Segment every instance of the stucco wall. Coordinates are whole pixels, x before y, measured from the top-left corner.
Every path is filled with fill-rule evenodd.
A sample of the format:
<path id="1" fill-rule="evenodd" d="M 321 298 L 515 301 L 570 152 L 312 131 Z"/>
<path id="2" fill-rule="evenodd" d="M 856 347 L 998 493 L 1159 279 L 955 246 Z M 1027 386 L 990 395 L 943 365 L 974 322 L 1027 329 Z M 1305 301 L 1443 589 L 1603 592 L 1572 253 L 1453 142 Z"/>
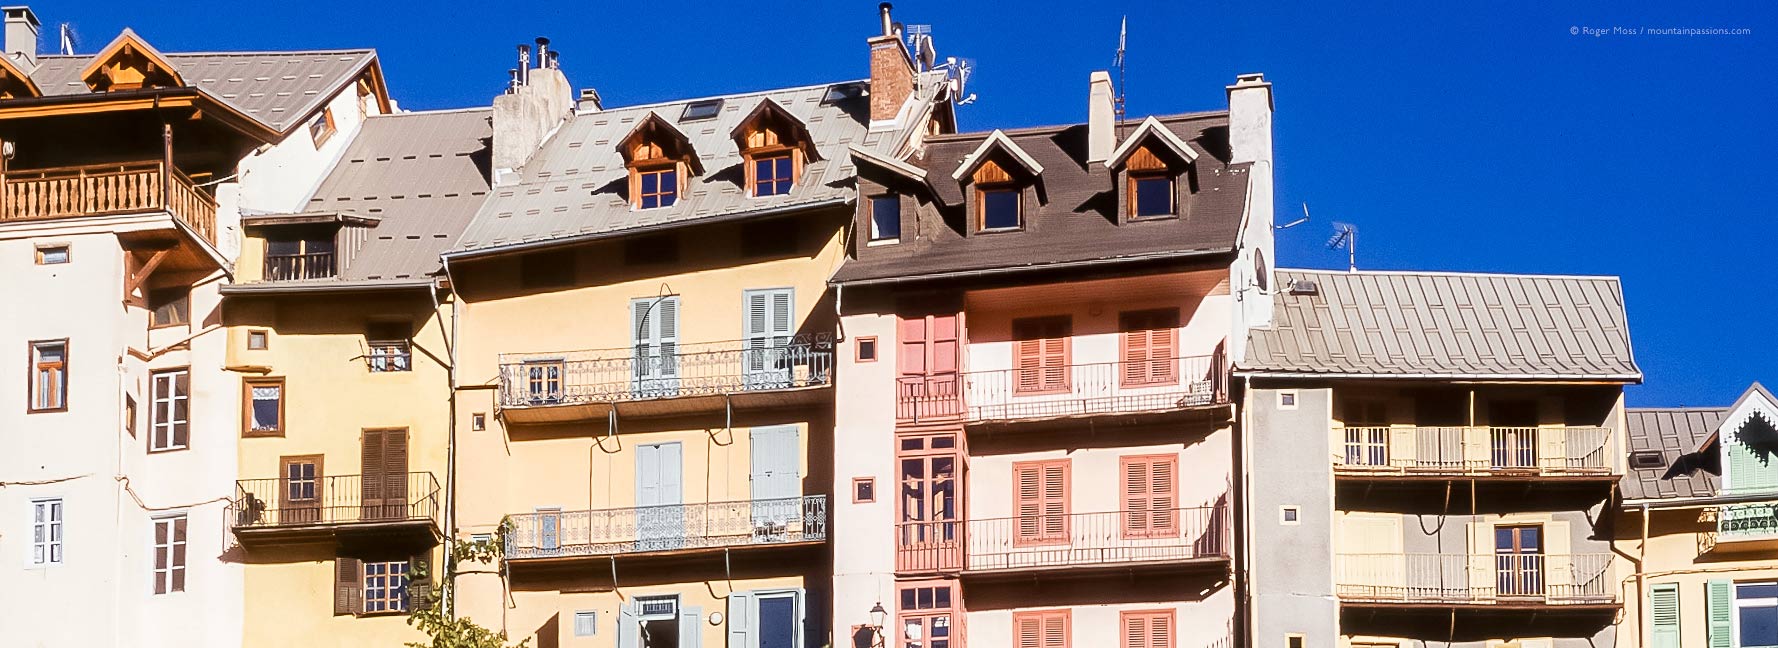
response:
<path id="1" fill-rule="evenodd" d="M 1258 648 L 1284 648 L 1287 634 L 1303 634 L 1306 648 L 1333 648 L 1337 639 L 1338 607 L 1333 597 L 1333 485 L 1331 456 L 1325 432 L 1330 415 L 1331 391 L 1325 388 L 1261 387 L 1246 392 L 1245 417 L 1250 492 L 1248 501 L 1251 569 L 1248 586 L 1254 597 L 1254 646 Z M 1295 524 L 1283 521 L 1282 508 L 1294 507 L 1300 516 Z M 1295 407 L 1280 407 L 1280 392 L 1295 394 Z"/>
<path id="2" fill-rule="evenodd" d="M 836 421 L 835 430 L 836 449 L 834 460 L 832 537 L 830 543 L 834 548 L 833 603 L 836 646 L 852 627 L 872 622 L 868 611 L 879 602 L 891 608 L 895 605 L 894 564 L 897 485 L 894 438 L 895 400 L 888 386 L 894 384 L 897 369 L 895 352 L 896 318 L 891 314 L 863 310 L 846 314 L 840 322 L 845 338 L 838 347 L 839 378 L 835 390 Z M 875 502 L 857 503 L 853 502 L 853 481 L 859 477 L 873 480 L 876 493 Z M 858 343 L 865 338 L 875 338 L 877 360 L 858 362 Z"/>
<path id="3" fill-rule="evenodd" d="M 1068 606 L 1070 621 L 1069 646 L 1111 647 L 1123 645 L 1120 618 L 1122 611 L 1141 611 L 1172 610 L 1175 614 L 1175 645 L 1179 648 L 1209 648 L 1218 645 L 1227 635 L 1234 608 L 1233 589 L 1224 587 L 1216 591 L 1204 600 L 1187 602 L 1160 600 L 1148 602 Z M 967 641 L 970 646 L 1001 647 L 1018 646 L 1013 626 L 1013 617 L 1020 612 L 1056 609 L 1052 606 L 968 612 L 966 616 Z"/>
<path id="4" fill-rule="evenodd" d="M 1617 625 L 1619 647 L 1650 646 L 1649 594 L 1656 585 L 1677 584 L 1680 609 L 1680 646 L 1709 646 L 1707 583 L 1713 580 L 1778 582 L 1778 558 L 1774 558 L 1771 542 L 1717 543 L 1708 551 L 1700 551 L 1709 544 L 1703 541 L 1716 530 L 1712 521 L 1700 521 L 1701 507 L 1654 510 L 1649 517 L 1647 545 L 1643 545 L 1641 511 L 1627 506 L 1618 523 L 1617 542 L 1623 558 L 1618 562 L 1617 583 L 1626 608 Z M 1643 582 L 1638 582 L 1635 561 L 1642 560 Z"/>

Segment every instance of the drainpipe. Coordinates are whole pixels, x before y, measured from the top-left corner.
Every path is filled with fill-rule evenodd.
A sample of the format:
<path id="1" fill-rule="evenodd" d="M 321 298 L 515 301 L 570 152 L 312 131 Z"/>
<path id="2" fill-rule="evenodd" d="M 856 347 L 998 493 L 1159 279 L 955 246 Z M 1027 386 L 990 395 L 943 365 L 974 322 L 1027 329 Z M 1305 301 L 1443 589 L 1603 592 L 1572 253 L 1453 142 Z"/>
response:
<path id="1" fill-rule="evenodd" d="M 1646 567 L 1647 546 L 1650 533 L 1650 504 L 1644 501 L 1641 505 L 1641 541 L 1636 565 L 1637 599 L 1636 608 L 1638 612 L 1637 619 L 1638 645 L 1650 646 L 1651 637 L 1644 629 L 1652 626 L 1645 617 L 1647 596 Z"/>
<path id="2" fill-rule="evenodd" d="M 1235 566 L 1236 614 L 1235 637 L 1230 638 L 1236 646 L 1254 645 L 1247 639 L 1253 635 L 1253 618 L 1251 596 L 1250 569 L 1248 561 L 1251 531 L 1249 523 L 1247 490 L 1249 485 L 1248 452 L 1245 436 L 1250 429 L 1248 418 L 1252 397 L 1250 376 L 1242 375 L 1242 397 L 1234 433 L 1231 442 L 1236 473 L 1234 480 L 1232 510 L 1237 517 L 1234 523 L 1235 532 L 1230 534 L 1234 540 L 1233 555 Z"/>
<path id="3" fill-rule="evenodd" d="M 455 604 L 454 565 L 450 565 L 451 549 L 456 542 L 456 515 L 455 506 L 457 434 L 456 399 L 458 388 L 458 352 L 456 343 L 458 330 L 459 308 L 462 302 L 456 290 L 456 282 L 450 275 L 449 257 L 442 257 L 445 278 L 451 291 L 453 308 L 447 333 L 446 348 L 449 365 L 447 369 L 447 458 L 445 481 L 444 529 L 445 547 L 444 566 L 453 570 L 443 578 L 442 608 L 446 619 L 454 619 Z M 440 304 L 435 284 L 434 289 L 430 291 L 435 309 L 434 314 L 436 320 Z"/>

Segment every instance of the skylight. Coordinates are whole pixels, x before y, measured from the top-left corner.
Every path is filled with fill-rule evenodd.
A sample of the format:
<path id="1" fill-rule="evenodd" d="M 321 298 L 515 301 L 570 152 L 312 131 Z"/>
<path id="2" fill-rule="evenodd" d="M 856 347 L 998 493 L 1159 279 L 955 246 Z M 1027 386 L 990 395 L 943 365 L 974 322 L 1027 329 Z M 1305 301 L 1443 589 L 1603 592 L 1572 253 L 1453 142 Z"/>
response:
<path id="1" fill-rule="evenodd" d="M 866 84 L 861 82 L 852 82 L 837 84 L 829 86 L 821 101 L 822 104 L 831 104 L 864 96 L 866 89 Z"/>
<path id="2" fill-rule="evenodd" d="M 683 122 L 708 119 L 716 117 L 720 110 L 723 102 L 720 98 L 689 103 L 685 108 L 679 121 Z"/>

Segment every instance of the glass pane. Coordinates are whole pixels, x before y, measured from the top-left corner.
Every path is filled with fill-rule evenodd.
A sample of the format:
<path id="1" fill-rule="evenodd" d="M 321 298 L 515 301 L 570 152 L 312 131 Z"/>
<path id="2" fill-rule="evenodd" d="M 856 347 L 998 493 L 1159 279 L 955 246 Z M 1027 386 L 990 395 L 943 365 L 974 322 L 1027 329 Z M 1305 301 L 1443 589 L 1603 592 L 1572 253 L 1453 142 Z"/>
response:
<path id="1" fill-rule="evenodd" d="M 660 174 L 656 173 L 642 173 L 640 176 L 642 193 L 645 195 L 656 193 L 659 185 Z"/>
<path id="2" fill-rule="evenodd" d="M 263 399 L 256 396 L 252 404 L 253 414 L 253 426 L 255 430 L 273 430 L 278 428 L 278 418 L 279 402 L 274 399 Z"/>
<path id="3" fill-rule="evenodd" d="M 1743 584 L 1737 585 L 1736 597 L 1740 599 L 1761 598 L 1778 598 L 1778 584 L 1770 583 L 1758 583 L 1754 584 Z"/>
<path id="4" fill-rule="evenodd" d="M 795 639 L 798 632 L 794 597 L 785 596 L 774 596 L 758 598 L 759 632 L 759 647 L 782 646 L 787 647 L 796 645 Z"/>
<path id="5" fill-rule="evenodd" d="M 872 215 L 871 228 L 871 240 L 877 240 L 899 238 L 901 229 L 900 218 L 900 201 L 898 196 L 886 196 L 872 199 L 871 206 Z"/>
<path id="6" fill-rule="evenodd" d="M 1740 633 L 1740 645 L 1745 647 L 1778 645 L 1778 607 L 1744 607 L 1739 609 Z"/>
<path id="7" fill-rule="evenodd" d="M 1015 228 L 1019 226 L 1018 201 L 1018 192 L 1013 190 L 984 191 L 982 195 L 983 205 L 983 228 L 988 229 Z"/>
<path id="8" fill-rule="evenodd" d="M 1541 550 L 1541 527 L 1522 527 L 1520 530 L 1520 549 L 1522 553 L 1539 553 Z"/>
<path id="9" fill-rule="evenodd" d="M 301 242 L 294 240 L 271 240 L 267 242 L 268 249 L 267 254 L 280 256 L 287 255 L 294 255 L 300 253 Z"/>
<path id="10" fill-rule="evenodd" d="M 1136 216 L 1152 216 L 1167 215 L 1172 213 L 1172 179 L 1164 177 L 1139 179 L 1135 181 L 1136 197 Z"/>

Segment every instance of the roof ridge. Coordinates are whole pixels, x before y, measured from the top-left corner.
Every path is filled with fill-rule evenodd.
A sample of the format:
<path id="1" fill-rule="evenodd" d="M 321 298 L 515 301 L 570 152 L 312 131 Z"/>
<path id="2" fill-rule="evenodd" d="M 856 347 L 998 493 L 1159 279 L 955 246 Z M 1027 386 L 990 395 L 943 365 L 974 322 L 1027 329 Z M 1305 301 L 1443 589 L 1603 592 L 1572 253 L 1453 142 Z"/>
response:
<path id="1" fill-rule="evenodd" d="M 405 110 L 400 112 L 371 115 L 366 120 L 373 120 L 409 116 L 421 116 L 458 113 L 483 112 L 489 112 L 493 110 L 492 106 L 473 106 L 467 107 L 415 110 Z"/>
<path id="2" fill-rule="evenodd" d="M 1000 131 L 1009 136 L 1025 135 L 1063 130 L 1074 127 L 1084 126 L 1087 122 L 1071 122 L 1067 123 L 1030 126 L 1014 128 L 997 128 L 927 136 L 926 141 L 955 141 L 989 136 L 993 131 Z M 1229 112 L 1225 109 L 1219 110 L 1199 111 L 1169 114 L 1154 114 L 1142 116 L 1138 120 L 1144 120 L 1151 117 L 1163 122 L 1176 121 L 1188 121 L 1226 116 Z M 1131 121 L 1126 118 L 1125 123 Z"/>
<path id="3" fill-rule="evenodd" d="M 1274 268 L 1278 272 L 1298 272 L 1331 275 L 1374 275 L 1477 277 L 1496 277 L 1538 279 L 1560 279 L 1597 280 L 1621 283 L 1621 276 L 1617 275 L 1547 274 L 1474 271 L 1401 270 L 1349 270 L 1302 268 Z"/>
<path id="4" fill-rule="evenodd" d="M 1704 411 L 1725 412 L 1729 410 L 1730 406 L 1652 406 L 1648 407 L 1625 407 L 1626 413 L 1647 413 L 1664 412 L 1687 411 Z"/>
<path id="5" fill-rule="evenodd" d="M 285 55 L 342 54 L 375 54 L 375 48 L 345 48 L 341 49 L 289 50 L 200 51 L 161 52 L 167 57 L 187 56 L 252 56 Z M 61 54 L 49 54 L 37 56 L 39 60 L 55 59 L 64 60 L 84 59 L 94 57 L 98 52 L 93 53 L 65 55 Z"/>
<path id="6" fill-rule="evenodd" d="M 617 106 L 606 106 L 597 111 L 583 112 L 576 111 L 581 115 L 593 115 L 623 110 L 649 109 L 715 99 L 725 99 L 799 91 L 830 87 L 838 84 L 868 82 L 868 79 L 850 79 L 828 82 L 742 92 L 675 99 L 649 103 Z"/>

